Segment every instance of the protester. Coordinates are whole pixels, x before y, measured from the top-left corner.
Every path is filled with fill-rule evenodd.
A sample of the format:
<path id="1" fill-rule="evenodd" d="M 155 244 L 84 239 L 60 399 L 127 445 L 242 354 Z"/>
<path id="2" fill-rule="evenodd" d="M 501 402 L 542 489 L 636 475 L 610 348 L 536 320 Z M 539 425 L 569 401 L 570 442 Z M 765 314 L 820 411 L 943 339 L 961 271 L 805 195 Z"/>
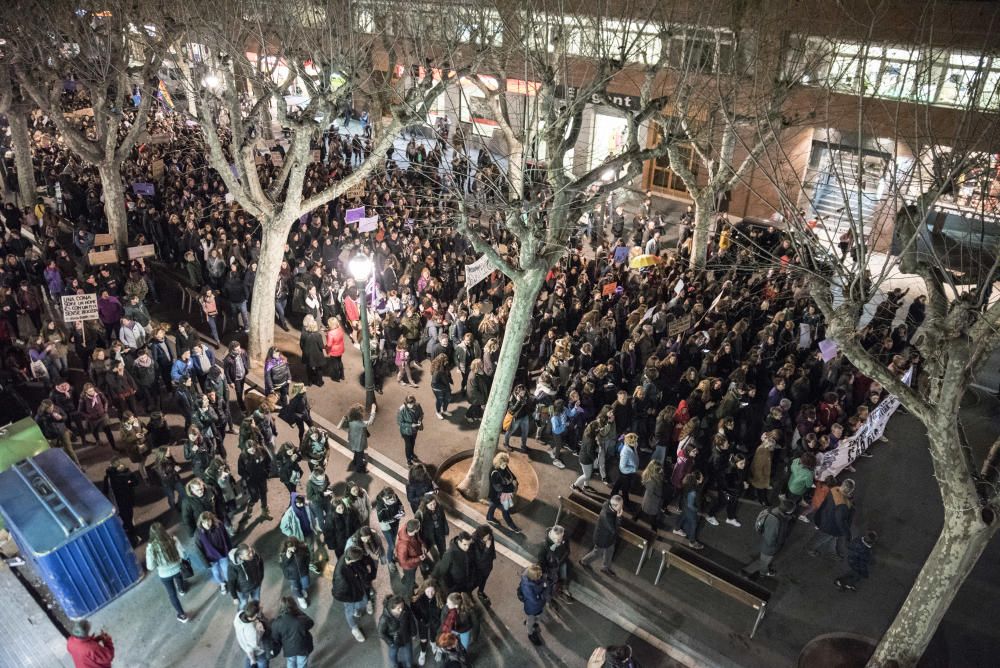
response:
<path id="1" fill-rule="evenodd" d="M 594 533 L 594 548 L 579 560 L 580 565 L 589 570 L 591 562 L 601 556 L 602 562 L 601 572 L 609 576 L 616 577 L 611 567 L 621 516 L 624 510 L 624 503 L 622 497 L 615 495 L 603 504 Z"/>
<path id="2" fill-rule="evenodd" d="M 75 668 L 111 668 L 115 655 L 114 643 L 110 635 L 103 630 L 96 634 L 91 634 L 89 624 L 83 619 L 74 624 L 70 635 L 67 641 L 67 651 L 73 659 Z"/>
<path id="3" fill-rule="evenodd" d="M 307 668 L 309 656 L 313 651 L 314 647 L 312 635 L 310 631 L 314 625 L 314 621 L 302 611 L 294 598 L 290 597 L 282 597 L 278 614 L 271 623 L 269 631 L 272 639 L 281 649 L 286 658 L 286 668 Z"/>
<path id="4" fill-rule="evenodd" d="M 186 623 L 190 620 L 177 597 L 185 595 L 186 590 L 181 573 L 185 552 L 180 542 L 174 537 L 167 534 L 161 523 L 153 523 L 150 528 L 150 534 L 146 552 L 146 567 L 150 572 L 155 571 L 167 592 L 168 597 L 176 613 L 176 619 L 182 623 Z"/>

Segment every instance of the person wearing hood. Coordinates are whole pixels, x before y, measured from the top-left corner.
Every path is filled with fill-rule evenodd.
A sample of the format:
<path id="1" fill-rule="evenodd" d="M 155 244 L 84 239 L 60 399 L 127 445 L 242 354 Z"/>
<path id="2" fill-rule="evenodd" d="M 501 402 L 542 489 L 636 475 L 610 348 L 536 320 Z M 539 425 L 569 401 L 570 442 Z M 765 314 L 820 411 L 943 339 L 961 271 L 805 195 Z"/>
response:
<path id="1" fill-rule="evenodd" d="M 123 458 L 115 458 L 106 470 L 104 482 L 104 493 L 114 502 L 126 533 L 135 545 L 140 541 L 135 529 L 133 521 L 135 504 L 135 490 L 140 481 L 140 476 L 129 468 L 127 460 Z"/>
<path id="2" fill-rule="evenodd" d="M 241 609 L 234 619 L 234 628 L 237 641 L 245 656 L 245 668 L 267 668 L 269 661 L 268 651 L 265 646 L 265 637 L 267 633 L 266 620 L 260 608 L 259 602 L 255 600 L 249 602 L 246 607 Z"/>
<path id="3" fill-rule="evenodd" d="M 311 558 L 310 569 L 319 574 L 319 557 L 318 542 L 321 526 L 318 518 L 314 512 L 312 504 L 300 494 L 293 492 L 290 496 L 290 503 L 280 521 L 279 528 L 283 534 L 302 542 L 308 547 Z"/>
<path id="4" fill-rule="evenodd" d="M 433 572 L 436 579 L 444 585 L 444 589 L 449 593 L 454 592 L 469 594 L 475 589 L 478 583 L 475 554 L 472 548 L 474 540 L 472 535 L 463 531 L 453 538 L 450 546 L 444 553 L 436 564 Z"/>
<path id="5" fill-rule="evenodd" d="M 234 605 L 238 604 L 241 610 L 246 609 L 250 601 L 259 602 L 264 573 L 264 563 L 261 557 L 249 545 L 241 544 L 229 552 L 228 559 L 227 588 L 230 595 L 233 599 Z"/>

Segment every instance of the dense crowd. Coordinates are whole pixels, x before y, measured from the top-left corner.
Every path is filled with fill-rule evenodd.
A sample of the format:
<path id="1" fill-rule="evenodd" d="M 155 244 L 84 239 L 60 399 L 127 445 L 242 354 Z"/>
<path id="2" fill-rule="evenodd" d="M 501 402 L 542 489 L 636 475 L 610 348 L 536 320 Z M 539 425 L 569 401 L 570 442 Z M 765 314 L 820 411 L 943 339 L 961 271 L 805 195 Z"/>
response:
<path id="1" fill-rule="evenodd" d="M 510 532 L 521 533 L 510 513 L 519 486 L 505 451 L 497 455 L 490 479 L 489 524 L 452 536 L 432 477 L 415 448 L 425 411 L 413 394 L 395 412 L 410 472 L 405 505 L 390 486 L 371 497 L 358 483 L 329 480 L 327 434 L 312 424 L 307 387 L 344 381 L 344 349 L 360 345 L 360 290 L 367 290 L 377 390 L 391 380 L 416 389 L 413 372 L 426 362 L 436 419 L 448 419 L 455 404 L 470 423 L 482 417 L 502 346 L 513 286 L 497 272 L 467 291 L 463 266 L 476 258 L 452 224 L 458 192 L 495 192 L 499 169 L 485 149 L 463 156 L 446 142 L 415 142 L 391 152 L 356 200 L 338 199 L 304 217 L 290 233 L 275 295 L 278 326 L 299 328 L 305 378 L 295 379 L 287 358 L 275 348 L 266 357 L 262 395 L 248 395 L 250 361 L 239 339 L 247 323 L 260 246 L 258 226 L 227 196 L 223 181 L 206 165 L 195 130 L 157 109 L 149 120 L 170 142 L 140 144 L 124 166 L 131 245 L 155 244 L 158 261 L 198 293 L 200 335 L 190 322 L 164 322 L 150 265 L 142 260 L 89 267 L 86 259 L 103 219 L 99 179 L 56 142 L 35 143 L 36 177 L 56 202 L 5 206 L 0 292 L 4 384 L 34 398 L 36 419 L 46 437 L 78 461 L 76 448 L 105 440 L 115 454 L 102 479 L 133 542 L 140 543 L 133 521 L 137 485 L 158 485 L 181 521 L 179 537 L 154 523 L 146 547 L 146 564 L 162 581 L 179 622 L 189 619 L 180 601 L 190 572 L 204 570 L 239 607 L 233 626 L 248 665 L 264 665 L 281 648 L 290 666 L 304 666 L 313 647 L 307 610 L 313 577 L 332 564 L 333 592 L 357 641 L 366 640 L 358 620 L 375 612 L 374 579 L 382 565 L 399 574 L 399 587 L 383 600 L 376 632 L 389 647 L 391 665 L 423 664 L 434 653 L 453 665 L 468 665 L 496 552 L 493 537 L 499 510 Z M 567 255 L 547 275 L 504 419 L 504 449 L 545 450 L 553 467 L 580 469 L 570 487 L 603 503 L 591 551 L 578 562 L 585 570 L 600 556 L 604 573 L 611 576 L 616 536 L 627 516 L 655 532 L 667 529 L 696 550 L 712 539 L 702 525 L 738 527 L 752 518 L 760 535 L 760 558 L 744 570 L 749 577 L 774 576 L 772 563 L 794 518 L 817 525 L 810 551 L 848 557 L 848 568 L 836 585 L 850 590 L 866 572 L 875 535 L 852 526 L 854 481 L 814 477 L 816 457 L 859 429 L 885 392 L 838 354 L 823 358 L 824 323 L 794 267 L 804 261 L 780 229 L 718 223 L 707 271 L 686 267 L 692 218 L 683 215 L 676 247 L 666 247 L 666 223 L 647 201 L 635 216 L 604 205 L 583 218 Z M 517 588 L 532 642 L 541 642 L 539 621 L 545 606 L 571 603 L 572 562 L 564 527 L 553 526 Z M 923 319 L 923 298 L 914 299 L 897 327 L 892 326 L 904 294 L 893 292 L 858 336 L 865 347 L 899 374 L 920 361 L 908 341 Z M 315 143 L 320 155 L 304 181 L 307 196 L 348 174 L 371 150 L 367 137 L 331 132 Z M 238 541 L 259 503 L 261 521 L 271 521 L 266 484 L 275 476 L 290 492 L 290 505 L 276 514 L 284 539 L 276 559 Z M 342 420 L 355 473 L 365 472 L 368 428 L 376 415 L 358 404 Z M 59 297 L 83 292 L 98 295 L 99 320 L 67 324 L 60 319 Z M 290 589 L 272 620 L 259 603 L 264 568 L 279 567 Z M 346 270 L 346 260 L 363 250 L 376 265 L 372 283 L 359 286 Z M 344 221 L 345 210 L 358 204 L 380 219 L 378 232 L 364 235 Z M 491 241 L 513 254 L 517 244 L 494 214 L 487 224 Z M 299 442 L 277 442 L 276 418 L 298 427 Z M 622 648 L 610 648 L 602 665 L 635 665 Z M 663 260 L 644 270 L 631 269 L 629 260 L 641 251 Z M 184 420 L 178 439 L 164 416 L 175 412 Z M 265 182 L 277 169 L 267 153 L 259 169 Z M 138 195 L 132 183 L 156 183 L 155 194 Z M 54 129 L 38 115 L 33 126 L 43 138 Z M 235 445 L 239 453 L 232 471 L 226 449 Z"/>

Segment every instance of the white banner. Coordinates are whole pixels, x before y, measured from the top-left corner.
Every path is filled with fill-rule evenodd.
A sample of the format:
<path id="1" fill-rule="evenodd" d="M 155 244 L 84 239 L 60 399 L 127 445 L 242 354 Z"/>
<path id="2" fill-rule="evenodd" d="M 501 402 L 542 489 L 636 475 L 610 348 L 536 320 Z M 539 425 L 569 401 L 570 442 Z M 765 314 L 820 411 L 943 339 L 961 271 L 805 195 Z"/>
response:
<path id="1" fill-rule="evenodd" d="M 815 478 L 820 481 L 830 474 L 836 476 L 862 454 L 868 450 L 872 443 L 879 439 L 883 434 L 889 420 L 901 403 L 895 395 L 889 394 L 870 412 L 866 421 L 856 434 L 842 439 L 834 449 L 818 455 L 818 461 L 815 471 Z M 914 366 L 903 375 L 901 381 L 907 385 L 911 384 Z"/>
<path id="2" fill-rule="evenodd" d="M 64 321 L 69 322 L 92 320 L 98 319 L 97 295 L 93 294 L 75 294 L 73 295 L 62 295 L 61 299 Z"/>
<path id="3" fill-rule="evenodd" d="M 363 233 L 377 230 L 379 217 L 377 215 L 370 217 L 363 217 L 358 220 L 358 232 Z"/>
<path id="4" fill-rule="evenodd" d="M 465 265 L 466 275 L 466 290 L 469 290 L 487 277 L 494 271 L 494 267 L 489 261 L 486 255 L 483 256 L 471 264 Z"/>

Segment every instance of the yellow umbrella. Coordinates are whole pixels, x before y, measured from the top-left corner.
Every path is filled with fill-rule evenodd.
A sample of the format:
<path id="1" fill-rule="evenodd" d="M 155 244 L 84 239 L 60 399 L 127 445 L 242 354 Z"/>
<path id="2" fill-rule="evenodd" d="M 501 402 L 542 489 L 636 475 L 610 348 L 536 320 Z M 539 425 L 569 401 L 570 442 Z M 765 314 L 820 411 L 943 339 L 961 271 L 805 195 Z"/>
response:
<path id="1" fill-rule="evenodd" d="M 629 262 L 629 267 L 633 269 L 638 269 L 657 265 L 661 262 L 661 258 L 658 256 L 650 254 L 644 254 L 633 257 Z"/>

